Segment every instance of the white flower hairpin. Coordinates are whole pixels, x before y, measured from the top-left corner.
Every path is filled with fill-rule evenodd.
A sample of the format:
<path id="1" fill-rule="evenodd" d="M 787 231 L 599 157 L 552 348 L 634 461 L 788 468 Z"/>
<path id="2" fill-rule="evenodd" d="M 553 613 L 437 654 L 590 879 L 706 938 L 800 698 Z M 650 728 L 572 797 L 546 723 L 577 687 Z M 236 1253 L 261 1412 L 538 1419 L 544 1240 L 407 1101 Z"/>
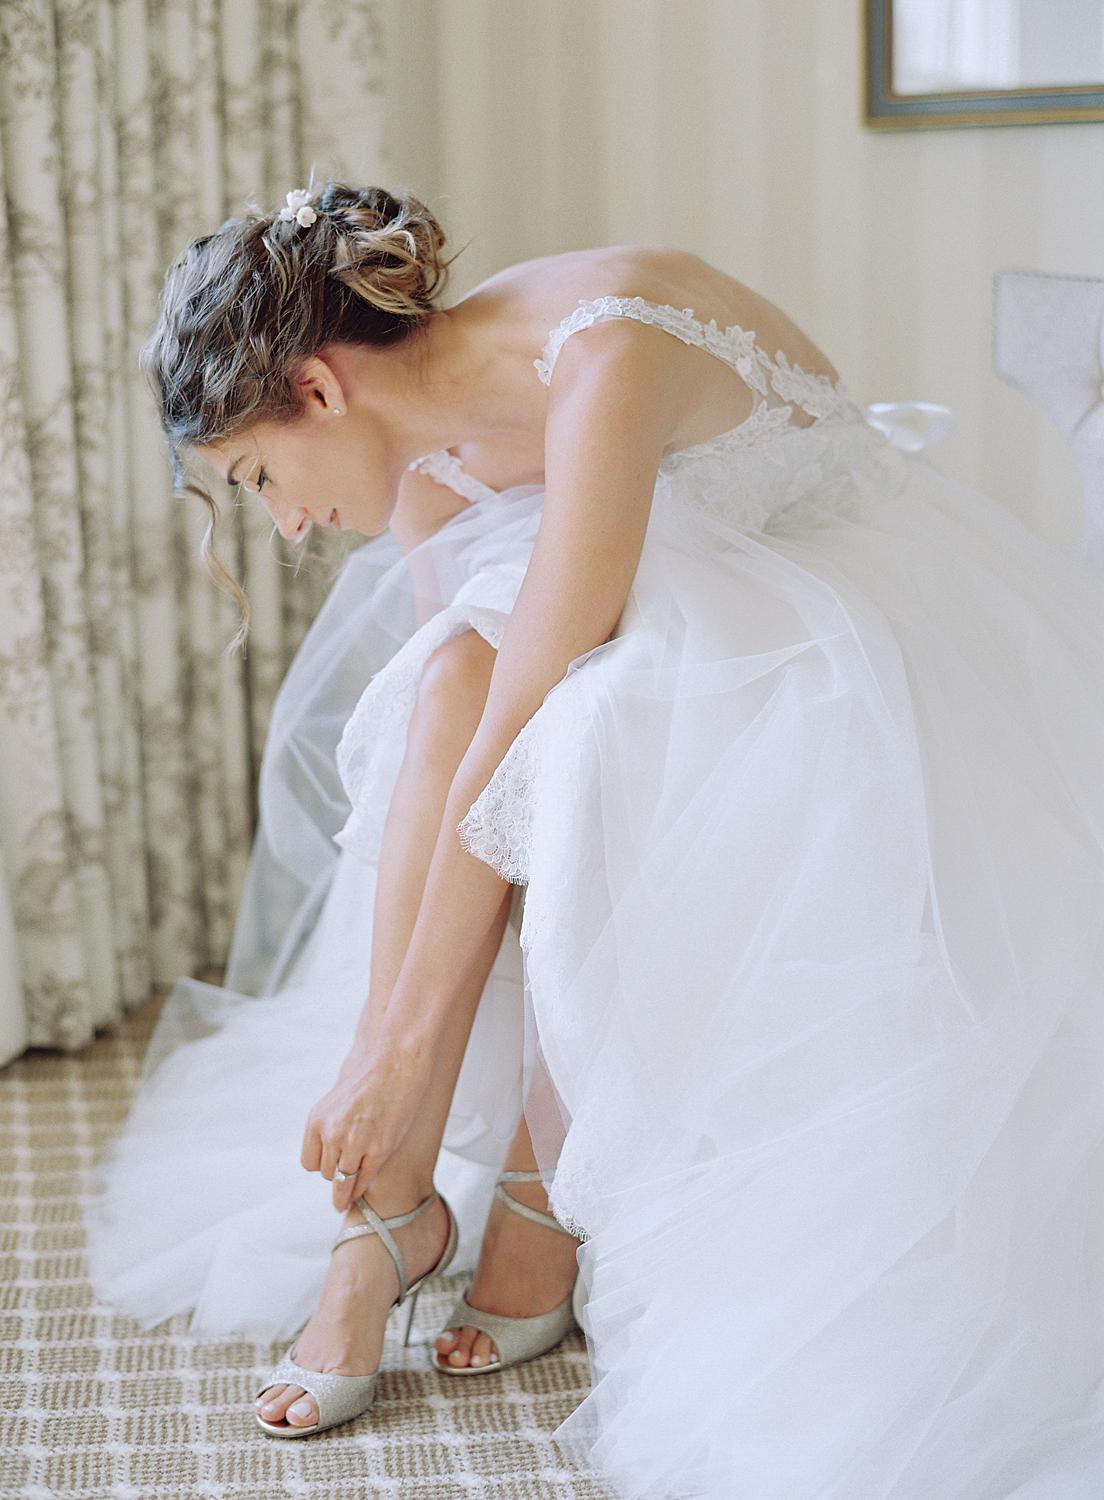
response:
<path id="1" fill-rule="evenodd" d="M 309 203 L 310 193 L 307 189 L 297 188 L 286 193 L 286 206 L 280 209 L 278 216 L 281 220 L 288 221 L 295 220 L 301 227 L 308 227 L 316 221 L 318 216 L 316 210 Z"/>

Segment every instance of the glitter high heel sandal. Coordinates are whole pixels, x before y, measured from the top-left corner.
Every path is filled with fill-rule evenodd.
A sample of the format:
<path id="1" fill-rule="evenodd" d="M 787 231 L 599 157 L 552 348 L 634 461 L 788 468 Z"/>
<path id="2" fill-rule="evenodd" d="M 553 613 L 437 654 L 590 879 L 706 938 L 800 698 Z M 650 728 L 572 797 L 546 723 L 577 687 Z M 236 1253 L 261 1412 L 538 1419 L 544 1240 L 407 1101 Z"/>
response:
<path id="1" fill-rule="evenodd" d="M 455 1304 L 442 1332 L 463 1326 L 473 1327 L 486 1333 L 494 1340 L 498 1353 L 485 1365 L 450 1366 L 441 1362 L 434 1342 L 429 1346 L 433 1367 L 449 1376 L 483 1375 L 538 1356 L 552 1349 L 576 1326 L 583 1328 L 584 1284 L 577 1270 L 572 1290 L 560 1304 L 545 1313 L 518 1317 L 492 1314 L 475 1308 L 468 1302 L 466 1290 Z M 509 1196 L 502 1185 L 509 1181 L 544 1181 L 539 1170 L 502 1172 L 496 1180 L 494 1192 L 511 1210 L 529 1219 L 575 1238 L 551 1213 L 533 1208 Z"/>
<path id="2" fill-rule="evenodd" d="M 458 1224 L 450 1205 L 435 1189 L 411 1211 L 386 1219 L 381 1218 L 362 1196 L 354 1201 L 366 1223 L 345 1227 L 334 1240 L 333 1250 L 347 1240 L 375 1233 L 379 1235 L 391 1256 L 398 1274 L 400 1292 L 393 1308 L 408 1300 L 410 1304 L 403 1340 L 404 1347 L 408 1345 L 418 1294 L 423 1283 L 430 1277 L 444 1272 L 453 1258 L 458 1243 Z M 257 1392 L 257 1398 L 268 1388 L 280 1382 L 297 1385 L 313 1397 L 318 1409 L 318 1422 L 308 1426 L 268 1423 L 254 1410 L 257 1423 L 265 1433 L 277 1437 L 301 1437 L 311 1435 L 360 1415 L 373 1404 L 379 1369 L 362 1376 L 313 1371 L 300 1366 L 293 1358 L 292 1345 Z M 411 1284 L 407 1284 L 405 1263 L 390 1230 L 408 1223 L 426 1210 L 438 1195 L 442 1197 L 449 1219 L 449 1235 L 444 1251 L 435 1265 Z"/>

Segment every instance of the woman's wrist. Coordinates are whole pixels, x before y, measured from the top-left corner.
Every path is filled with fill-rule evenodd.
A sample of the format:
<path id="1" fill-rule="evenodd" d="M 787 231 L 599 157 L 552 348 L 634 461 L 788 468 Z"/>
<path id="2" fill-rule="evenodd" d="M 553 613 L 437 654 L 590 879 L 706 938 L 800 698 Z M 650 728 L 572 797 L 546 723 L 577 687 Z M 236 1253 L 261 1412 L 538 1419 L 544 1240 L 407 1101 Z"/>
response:
<path id="1" fill-rule="evenodd" d="M 366 1007 L 356 1024 L 350 1050 L 360 1049 L 370 1045 L 372 1040 L 378 1029 L 379 1014 L 374 1013 L 370 1016 Z"/>
<path id="2" fill-rule="evenodd" d="M 370 988 L 356 1020 L 350 1050 L 370 1046 L 378 1035 L 384 1014 L 389 1002 L 389 995 L 383 994 L 378 987 L 373 992 Z"/>
<path id="3" fill-rule="evenodd" d="M 436 1049 L 440 1028 L 433 1014 L 423 1007 L 404 1007 L 400 994 L 396 991 L 392 996 L 387 1010 L 373 1035 L 371 1045 L 385 1055 L 414 1063 L 427 1054 L 432 1054 Z"/>
<path id="4" fill-rule="evenodd" d="M 390 1003 L 386 1011 L 376 1006 L 369 1015 L 367 1007 L 357 1023 L 342 1066 L 343 1072 L 374 1055 L 405 1055 L 416 1058 L 434 1050 L 439 1031 L 424 1011 L 414 1016 L 403 1016 L 400 1001 L 398 1008 Z"/>

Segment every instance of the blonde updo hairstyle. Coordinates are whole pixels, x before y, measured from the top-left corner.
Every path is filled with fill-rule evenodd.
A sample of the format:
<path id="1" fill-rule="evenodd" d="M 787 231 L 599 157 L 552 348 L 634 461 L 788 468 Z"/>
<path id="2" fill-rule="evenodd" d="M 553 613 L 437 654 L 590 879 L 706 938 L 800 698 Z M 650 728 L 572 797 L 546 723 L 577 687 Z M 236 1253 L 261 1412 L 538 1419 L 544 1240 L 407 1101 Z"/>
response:
<path id="1" fill-rule="evenodd" d="M 213 539 L 220 511 L 209 491 L 188 476 L 181 450 L 220 442 L 258 422 L 294 421 L 306 408 L 296 380 L 305 361 L 333 341 L 383 348 L 423 333 L 456 256 L 443 258 L 446 235 L 428 207 L 409 191 L 354 187 L 333 179 L 316 191 L 313 176 L 306 200 L 318 216 L 309 226 L 249 204 L 245 213 L 190 243 L 166 271 L 157 324 L 141 352 L 140 367 L 148 375 L 158 402 L 176 496 L 196 495 L 208 507 L 209 519 L 199 552 L 216 584 L 233 598 L 241 611 L 241 624 L 226 653 L 246 644 L 250 606 L 240 585 L 216 555 Z"/>

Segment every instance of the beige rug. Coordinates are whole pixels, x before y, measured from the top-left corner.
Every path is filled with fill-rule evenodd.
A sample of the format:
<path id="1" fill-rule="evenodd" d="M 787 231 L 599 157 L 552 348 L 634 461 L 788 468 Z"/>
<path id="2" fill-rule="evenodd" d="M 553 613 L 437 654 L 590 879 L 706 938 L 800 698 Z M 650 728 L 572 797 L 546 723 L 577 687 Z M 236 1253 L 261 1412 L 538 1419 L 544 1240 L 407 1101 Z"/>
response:
<path id="1" fill-rule="evenodd" d="M 283 1346 L 189 1338 L 182 1317 L 149 1332 L 97 1302 L 86 1280 L 78 1196 L 89 1184 L 89 1169 L 127 1110 L 146 1041 L 162 1001 L 156 999 L 78 1056 L 35 1049 L 0 1072 L 0 1497 L 4 1500 L 201 1500 L 357 1500 L 361 1497 L 401 1496 L 403 1500 L 451 1500 L 458 1496 L 500 1497 L 504 1500 L 608 1500 L 610 1490 L 572 1469 L 549 1435 L 590 1389 L 584 1336 L 576 1331 L 554 1352 L 494 1376 L 451 1382 L 427 1368 L 425 1346 L 467 1280 L 464 1272 L 427 1283 L 418 1304 L 411 1349 L 402 1349 L 395 1317 L 389 1326 L 376 1402 L 369 1413 L 344 1427 L 304 1440 L 270 1439 L 252 1425 L 251 1398 Z"/>

